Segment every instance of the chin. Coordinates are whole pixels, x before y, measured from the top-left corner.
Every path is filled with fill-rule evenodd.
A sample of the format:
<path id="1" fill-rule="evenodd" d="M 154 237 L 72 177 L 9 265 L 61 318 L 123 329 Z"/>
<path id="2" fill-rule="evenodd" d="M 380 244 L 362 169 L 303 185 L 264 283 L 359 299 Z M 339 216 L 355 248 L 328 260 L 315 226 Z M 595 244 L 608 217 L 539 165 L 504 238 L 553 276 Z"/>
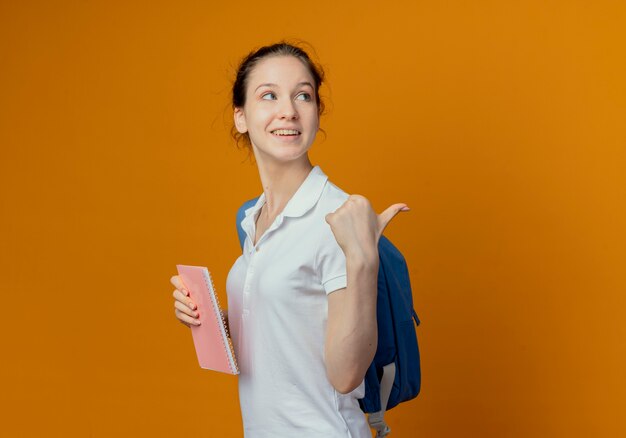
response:
<path id="1" fill-rule="evenodd" d="M 272 157 L 277 161 L 288 163 L 291 162 L 295 162 L 302 159 L 307 156 L 307 151 L 301 151 L 297 153 L 289 153 L 277 154 Z"/>
<path id="2" fill-rule="evenodd" d="M 263 147 L 261 148 L 255 147 L 255 156 L 262 156 L 274 161 L 285 162 L 291 162 L 296 161 L 305 157 L 310 149 L 310 146 L 296 145 L 273 145 L 270 147 Z"/>

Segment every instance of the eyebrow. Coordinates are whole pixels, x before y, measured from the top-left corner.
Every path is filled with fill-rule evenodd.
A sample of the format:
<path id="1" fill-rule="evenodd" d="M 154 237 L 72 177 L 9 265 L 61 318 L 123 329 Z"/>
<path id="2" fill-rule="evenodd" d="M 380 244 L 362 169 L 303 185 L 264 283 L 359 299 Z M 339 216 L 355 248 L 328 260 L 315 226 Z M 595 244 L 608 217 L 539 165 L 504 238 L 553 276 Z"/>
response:
<path id="1" fill-rule="evenodd" d="M 272 87 L 277 87 L 277 84 L 271 83 L 263 83 L 265 84 L 260 84 L 255 90 L 255 92 L 260 88 L 264 86 Z M 307 81 L 303 82 L 300 82 L 296 85 L 298 86 L 302 86 L 307 85 L 313 89 L 314 89 L 313 85 L 309 82 L 305 82 Z"/>

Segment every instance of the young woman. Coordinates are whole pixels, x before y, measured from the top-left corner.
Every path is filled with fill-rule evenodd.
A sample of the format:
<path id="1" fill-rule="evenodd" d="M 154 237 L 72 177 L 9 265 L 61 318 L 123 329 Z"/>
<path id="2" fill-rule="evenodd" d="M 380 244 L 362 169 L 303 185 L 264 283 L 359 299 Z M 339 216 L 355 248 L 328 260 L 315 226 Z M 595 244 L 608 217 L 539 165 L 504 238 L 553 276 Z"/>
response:
<path id="1" fill-rule="evenodd" d="M 302 49 L 285 43 L 264 47 L 248 55 L 241 63 L 233 88 L 234 121 L 238 139 L 244 141 L 253 152 L 264 191 L 254 206 L 246 211 L 242 226 L 246 233 L 243 253 L 232 266 L 227 281 L 229 327 L 240 369 L 239 397 L 246 438 L 283 437 L 371 437 L 369 427 L 357 401 L 364 395 L 363 379 L 376 351 L 377 341 L 376 305 L 378 261 L 377 241 L 388 222 L 400 211 L 408 210 L 405 204 L 394 204 L 377 217 L 365 197 L 355 195 L 349 196 L 329 181 L 319 166 L 312 165 L 307 154 L 319 129 L 319 119 L 323 106 L 318 92 L 324 75 Z M 185 325 L 198 324 L 196 307 L 177 275 L 170 279 L 175 288 L 175 316 Z"/>

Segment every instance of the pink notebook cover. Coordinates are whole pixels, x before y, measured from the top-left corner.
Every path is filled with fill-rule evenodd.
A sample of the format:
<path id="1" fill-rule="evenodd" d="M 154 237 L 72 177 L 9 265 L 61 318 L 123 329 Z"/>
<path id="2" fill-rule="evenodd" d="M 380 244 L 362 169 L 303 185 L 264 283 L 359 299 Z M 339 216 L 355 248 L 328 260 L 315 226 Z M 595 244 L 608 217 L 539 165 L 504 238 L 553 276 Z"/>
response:
<path id="1" fill-rule="evenodd" d="M 231 374 L 239 373 L 232 344 L 230 340 L 226 326 L 220 312 L 219 300 L 215 292 L 210 274 L 206 267 L 182 265 L 177 265 L 178 272 L 185 286 L 189 290 L 191 299 L 197 304 L 201 326 L 191 325 L 191 331 L 200 368 L 213 370 Z"/>

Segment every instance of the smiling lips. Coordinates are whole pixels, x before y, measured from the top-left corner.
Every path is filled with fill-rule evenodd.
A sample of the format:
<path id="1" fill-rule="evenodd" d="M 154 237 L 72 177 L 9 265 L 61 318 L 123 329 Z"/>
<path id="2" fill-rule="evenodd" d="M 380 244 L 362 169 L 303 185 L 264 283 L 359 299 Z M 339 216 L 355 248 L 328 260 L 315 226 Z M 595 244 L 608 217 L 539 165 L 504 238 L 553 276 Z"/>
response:
<path id="1" fill-rule="evenodd" d="M 290 129 L 278 129 L 270 132 L 275 135 L 280 136 L 295 136 L 300 135 L 300 132 L 296 130 Z"/>

